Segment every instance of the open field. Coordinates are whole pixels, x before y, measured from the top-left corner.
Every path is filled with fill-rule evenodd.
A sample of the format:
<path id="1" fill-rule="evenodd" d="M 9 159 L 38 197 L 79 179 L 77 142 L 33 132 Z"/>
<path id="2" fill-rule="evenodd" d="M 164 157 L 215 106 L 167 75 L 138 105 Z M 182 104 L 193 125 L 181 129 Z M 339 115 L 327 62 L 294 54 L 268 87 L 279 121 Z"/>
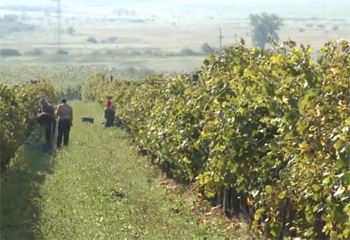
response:
<path id="1" fill-rule="evenodd" d="M 1 14 L 16 14 L 20 16 L 20 20 L 16 23 L 1 23 L 1 48 L 17 49 L 22 56 L 12 57 L 1 57 L 1 64 L 42 65 L 75 65 L 98 66 L 110 68 L 145 67 L 157 71 L 191 71 L 198 67 L 209 52 L 202 47 L 204 42 L 214 49 L 219 49 L 219 30 L 221 26 L 223 35 L 222 46 L 234 45 L 241 38 L 246 38 L 248 46 L 251 46 L 250 34 L 251 30 L 248 19 L 249 12 L 259 12 L 264 10 L 257 7 L 249 10 L 248 6 L 242 6 L 242 13 L 233 13 L 231 18 L 211 14 L 190 16 L 186 15 L 179 16 L 162 12 L 158 15 L 130 16 L 126 17 L 109 14 L 66 13 L 62 20 L 62 28 L 61 43 L 57 45 L 55 36 L 57 20 L 54 14 L 34 13 L 30 12 L 24 13 L 2 10 Z M 350 38 L 350 22 L 344 18 L 343 9 L 338 2 L 337 6 L 318 6 L 314 7 L 308 16 L 305 9 L 295 17 L 290 16 L 284 8 L 273 6 L 269 12 L 281 13 L 280 17 L 284 18 L 284 27 L 278 32 L 282 40 L 292 39 L 300 43 L 313 45 L 315 53 L 328 39 Z M 325 8 L 337 10 L 339 14 L 329 13 L 325 15 Z M 297 10 L 296 6 L 292 5 L 290 11 Z M 88 38 L 92 39 L 89 43 Z M 241 18 L 244 14 L 245 18 Z"/>

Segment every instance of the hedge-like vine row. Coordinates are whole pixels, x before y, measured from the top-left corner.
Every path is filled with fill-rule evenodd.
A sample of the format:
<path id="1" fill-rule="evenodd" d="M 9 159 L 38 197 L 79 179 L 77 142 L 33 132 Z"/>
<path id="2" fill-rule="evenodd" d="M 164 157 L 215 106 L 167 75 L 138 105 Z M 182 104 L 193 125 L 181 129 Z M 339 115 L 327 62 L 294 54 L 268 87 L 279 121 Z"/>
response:
<path id="1" fill-rule="evenodd" d="M 22 145 L 28 130 L 31 126 L 35 117 L 36 110 L 38 109 L 38 100 L 41 98 L 45 98 L 49 100 L 56 100 L 54 87 L 49 81 L 33 81 L 26 84 L 12 86 L 4 84 L 0 84 L 0 121 L 1 125 L 0 138 L 0 153 L 1 171 L 3 171 L 9 163 L 11 158 L 13 157 L 17 149 Z"/>
<path id="2" fill-rule="evenodd" d="M 348 239 L 350 235 L 350 172 L 349 168 L 350 150 L 350 50 L 348 41 L 329 41 L 321 50 L 321 56 L 316 62 L 311 59 L 311 47 L 298 46 L 292 41 L 284 42 L 282 46 L 276 45 L 274 51 L 265 51 L 255 48 L 249 49 L 242 45 L 224 50 L 220 56 L 210 56 L 204 60 L 204 64 L 198 72 L 200 78 L 196 81 L 185 75 L 169 78 L 164 83 L 150 84 L 143 82 L 104 81 L 104 76 L 97 76 L 84 87 L 83 95 L 85 99 L 103 102 L 107 95 L 114 95 L 114 101 L 117 106 L 117 114 L 128 126 L 136 141 L 142 148 L 155 155 L 157 164 L 167 164 L 175 177 L 191 181 L 203 188 L 206 196 L 217 199 L 217 203 L 223 205 L 224 210 L 235 214 L 244 213 L 253 220 L 253 227 L 271 237 L 300 237 L 310 239 Z"/>

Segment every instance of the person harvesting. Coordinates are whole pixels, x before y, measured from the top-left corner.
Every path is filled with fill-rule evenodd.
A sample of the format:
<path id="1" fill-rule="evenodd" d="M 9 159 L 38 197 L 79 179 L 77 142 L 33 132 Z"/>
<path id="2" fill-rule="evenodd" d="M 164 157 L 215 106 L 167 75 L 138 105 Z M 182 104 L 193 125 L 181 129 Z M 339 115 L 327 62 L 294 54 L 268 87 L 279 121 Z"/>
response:
<path id="1" fill-rule="evenodd" d="M 110 95 L 107 99 L 105 107 L 105 109 L 104 113 L 106 121 L 105 123 L 105 127 L 111 127 L 113 125 L 114 121 L 114 115 L 115 115 L 112 101 L 112 97 Z"/>
<path id="2" fill-rule="evenodd" d="M 67 104 L 67 100 L 64 98 L 63 100 L 62 98 L 62 103 L 57 106 L 56 111 L 55 113 L 58 118 L 59 116 L 58 127 L 57 148 L 60 148 L 63 140 L 63 144 L 64 146 L 68 146 L 70 134 L 70 130 L 73 125 L 72 123 L 73 119 L 73 110 L 71 106 Z"/>
<path id="3" fill-rule="evenodd" d="M 40 127 L 39 138 L 40 140 L 43 131 L 44 133 L 45 131 L 46 143 L 47 147 L 50 149 L 54 148 L 53 147 L 53 143 L 56 125 L 55 113 L 54 108 L 46 99 L 43 98 L 39 100 L 40 110 L 40 111 L 37 115 L 37 121 Z"/>

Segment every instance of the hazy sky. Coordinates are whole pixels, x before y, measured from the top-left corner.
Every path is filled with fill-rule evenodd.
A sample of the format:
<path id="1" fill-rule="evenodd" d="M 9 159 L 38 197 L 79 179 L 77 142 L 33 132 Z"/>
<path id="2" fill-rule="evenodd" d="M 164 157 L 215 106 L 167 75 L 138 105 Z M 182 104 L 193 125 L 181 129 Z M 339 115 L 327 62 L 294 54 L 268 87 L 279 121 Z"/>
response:
<path id="1" fill-rule="evenodd" d="M 307 17 L 330 18 L 350 18 L 350 0 L 262 0 L 245 0 L 243 1 L 233 0 L 149 0 L 62 0 L 63 9 L 82 9 L 82 6 L 91 8 L 95 7 L 128 7 L 132 8 L 138 12 L 145 10 L 151 10 L 160 11 L 165 9 L 168 12 L 172 12 L 188 14 L 208 14 L 229 17 L 227 16 L 240 18 L 246 16 L 250 13 L 258 13 L 263 11 L 274 12 L 283 17 Z M 0 5 L 5 4 L 41 5 L 50 6 L 55 6 L 55 3 L 50 0 L 0 0 Z"/>
<path id="2" fill-rule="evenodd" d="M 291 4 L 297 4 L 301 6 L 306 3 L 316 3 L 320 4 L 327 3 L 333 3 L 350 2 L 350 0 L 288 0 L 246 0 L 242 1 L 232 0 L 179 0 L 126 0 L 128 1 L 122 0 L 60 0 L 64 3 L 85 3 L 90 4 L 97 5 L 101 3 L 112 5 L 124 5 L 137 3 L 140 4 L 148 4 L 157 2 L 157 4 L 165 5 L 170 6 L 168 5 L 193 4 L 198 4 L 221 5 L 256 5 L 260 6 L 267 5 L 275 5 L 285 6 Z M 56 4 L 50 0 L 1 0 L 1 4 L 20 4 L 31 5 L 36 4 Z"/>

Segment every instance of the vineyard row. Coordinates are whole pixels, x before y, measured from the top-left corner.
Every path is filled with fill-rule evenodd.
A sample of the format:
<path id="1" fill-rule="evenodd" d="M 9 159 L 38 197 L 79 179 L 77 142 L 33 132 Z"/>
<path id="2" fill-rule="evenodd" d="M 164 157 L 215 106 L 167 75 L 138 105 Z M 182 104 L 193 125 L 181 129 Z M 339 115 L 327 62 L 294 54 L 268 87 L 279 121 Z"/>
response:
<path id="1" fill-rule="evenodd" d="M 208 198 L 213 199 L 231 214 L 242 214 L 251 219 L 253 228 L 271 238 L 298 237 L 310 239 L 348 239 L 350 235 L 350 171 L 349 167 L 350 151 L 350 49 L 347 41 L 329 41 L 321 50 L 321 57 L 314 62 L 310 55 L 312 51 L 310 46 L 298 46 L 290 40 L 281 45 L 275 44 L 273 51 L 246 48 L 243 44 L 223 51 L 220 56 L 210 56 L 205 59 L 202 68 L 197 72 L 199 79 L 193 79 L 186 75 L 171 77 L 161 84 L 144 84 L 140 82 L 107 81 L 99 74 L 83 87 L 83 98 L 103 103 L 107 95 L 113 95 L 117 108 L 116 113 L 129 129 L 137 144 L 154 157 L 154 161 L 165 169 L 170 176 L 196 184 Z M 160 79 L 148 79 L 148 83 L 154 81 Z"/>
<path id="2" fill-rule="evenodd" d="M 38 108 L 38 100 L 41 98 L 45 98 L 56 105 L 58 98 L 65 96 L 70 99 L 78 99 L 81 97 L 80 88 L 73 88 L 69 87 L 63 90 L 57 90 L 53 84 L 46 80 L 40 81 L 30 81 L 24 84 L 16 85 L 0 84 L 0 121 L 1 125 L 0 138 L 0 155 L 1 171 L 4 171 L 10 162 L 18 148 L 22 145 L 24 140 L 33 129 L 35 125 L 35 119 Z"/>

